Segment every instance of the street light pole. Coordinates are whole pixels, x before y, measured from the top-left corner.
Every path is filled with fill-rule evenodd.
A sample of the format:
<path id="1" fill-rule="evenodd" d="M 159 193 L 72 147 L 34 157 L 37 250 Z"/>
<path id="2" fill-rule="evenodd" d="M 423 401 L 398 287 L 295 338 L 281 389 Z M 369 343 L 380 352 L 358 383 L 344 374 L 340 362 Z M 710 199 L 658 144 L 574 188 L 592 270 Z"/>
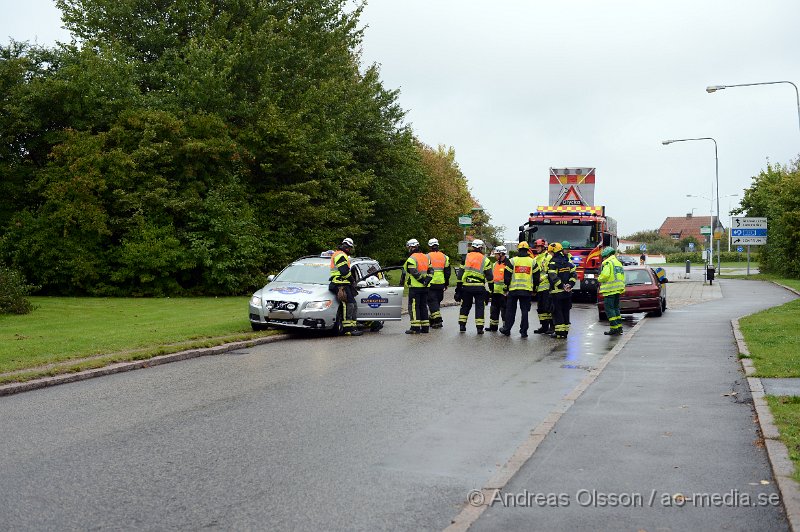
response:
<path id="1" fill-rule="evenodd" d="M 711 93 L 733 87 L 742 87 L 762 85 L 768 85 L 785 83 L 793 86 L 796 93 L 796 97 L 798 116 L 798 125 L 800 128 L 800 92 L 798 89 L 797 85 L 790 81 L 774 81 L 772 82 L 765 82 L 744 84 L 722 85 L 714 85 L 706 87 L 706 92 Z"/>
<path id="2" fill-rule="evenodd" d="M 715 172 L 716 194 L 716 202 L 717 224 L 714 224 L 713 215 L 711 220 L 712 232 L 710 240 L 712 249 L 713 251 L 713 238 L 716 225 L 719 224 L 719 216 L 720 212 L 719 205 L 719 179 L 718 156 L 718 148 L 716 140 L 711 137 L 703 137 L 699 138 L 674 139 L 662 141 L 662 145 L 666 145 L 677 142 L 691 141 L 710 140 L 714 142 L 715 158 Z M 719 239 L 717 242 L 717 270 L 719 273 L 721 263 L 720 256 Z M 714 195 L 712 189 L 712 197 Z"/>

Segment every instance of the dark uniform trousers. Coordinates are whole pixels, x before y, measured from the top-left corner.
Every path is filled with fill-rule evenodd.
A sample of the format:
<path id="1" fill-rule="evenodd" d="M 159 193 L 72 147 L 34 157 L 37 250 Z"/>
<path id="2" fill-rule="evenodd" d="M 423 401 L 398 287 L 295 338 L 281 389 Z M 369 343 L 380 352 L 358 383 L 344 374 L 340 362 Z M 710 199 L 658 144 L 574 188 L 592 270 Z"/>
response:
<path id="1" fill-rule="evenodd" d="M 350 284 L 337 284 L 331 283 L 329 286 L 329 290 L 337 295 L 339 287 L 343 287 L 347 297 L 346 303 L 340 302 L 342 317 L 343 332 L 348 332 L 357 329 L 357 309 L 355 296 L 356 296 L 356 289 Z"/>
<path id="2" fill-rule="evenodd" d="M 431 325 L 436 325 L 443 323 L 440 310 L 444 295 L 445 284 L 430 284 L 428 287 L 427 303 L 429 310 L 430 321 Z"/>
<path id="3" fill-rule="evenodd" d="M 424 287 L 409 287 L 408 296 L 408 311 L 410 318 L 411 330 L 422 330 L 427 331 L 430 324 L 428 310 L 428 288 Z"/>
<path id="4" fill-rule="evenodd" d="M 551 294 L 553 314 L 553 318 L 555 333 L 565 337 L 568 333 L 570 329 L 571 294 L 567 292 L 558 292 L 554 294 Z"/>
<path id="5" fill-rule="evenodd" d="M 553 313 L 551 296 L 547 290 L 537 291 L 536 299 L 537 297 L 537 310 L 540 326 L 544 329 L 552 329 L 552 322 L 553 320 L 552 311 Z"/>
<path id="6" fill-rule="evenodd" d="M 521 312 L 520 331 L 521 334 L 527 334 L 529 326 L 529 314 L 531 307 L 532 295 L 530 291 L 524 290 L 513 290 L 508 292 L 508 297 L 504 328 L 506 331 L 510 331 L 515 322 L 518 303 Z"/>
<path id="7" fill-rule="evenodd" d="M 484 325 L 485 307 L 487 300 L 487 292 L 483 285 L 472 286 L 464 284 L 461 288 L 461 292 L 462 302 L 459 315 L 459 325 L 466 325 L 468 317 L 474 301 L 475 307 L 475 323 L 478 328 L 483 329 Z"/>
<path id="8" fill-rule="evenodd" d="M 505 316 L 507 305 L 507 298 L 506 294 L 500 293 L 492 293 L 490 299 L 491 303 L 490 310 L 490 325 L 489 330 L 497 330 L 500 323 L 501 317 L 505 325 Z"/>

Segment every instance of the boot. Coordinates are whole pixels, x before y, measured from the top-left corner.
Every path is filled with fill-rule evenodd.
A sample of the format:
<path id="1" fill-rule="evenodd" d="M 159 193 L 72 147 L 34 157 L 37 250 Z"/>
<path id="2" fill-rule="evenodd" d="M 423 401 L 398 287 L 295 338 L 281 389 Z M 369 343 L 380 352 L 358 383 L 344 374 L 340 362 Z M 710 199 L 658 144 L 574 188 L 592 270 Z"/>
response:
<path id="1" fill-rule="evenodd" d="M 486 329 L 489 332 L 496 332 L 498 331 L 498 327 L 495 325 L 493 325 Z"/>
<path id="2" fill-rule="evenodd" d="M 534 330 L 533 333 L 536 334 L 544 334 L 548 333 L 548 328 L 545 321 L 540 326 L 540 328 Z"/>
<path id="3" fill-rule="evenodd" d="M 528 336 L 528 335 L 527 331 L 520 331 L 520 336 L 523 338 L 527 338 Z"/>
<path id="4" fill-rule="evenodd" d="M 462 332 L 466 332 L 466 324 L 464 323 L 460 323 L 459 326 L 459 331 Z"/>
<path id="5" fill-rule="evenodd" d="M 421 333 L 426 334 L 424 333 L 429 333 L 429 327 L 425 326 L 424 325 L 421 329 Z"/>
<path id="6" fill-rule="evenodd" d="M 405 331 L 405 334 L 420 334 L 420 330 L 418 329 L 412 328 L 410 329 Z"/>
<path id="7" fill-rule="evenodd" d="M 499 332 L 505 336 L 510 336 L 510 330 L 505 328 L 499 328 Z"/>
<path id="8" fill-rule="evenodd" d="M 481 335 L 484 334 L 484 327 L 482 326 L 478 326 L 477 329 L 477 334 Z"/>
<path id="9" fill-rule="evenodd" d="M 345 337 L 346 336 L 360 336 L 364 334 L 363 331 L 361 331 L 357 329 L 354 329 L 344 332 Z"/>

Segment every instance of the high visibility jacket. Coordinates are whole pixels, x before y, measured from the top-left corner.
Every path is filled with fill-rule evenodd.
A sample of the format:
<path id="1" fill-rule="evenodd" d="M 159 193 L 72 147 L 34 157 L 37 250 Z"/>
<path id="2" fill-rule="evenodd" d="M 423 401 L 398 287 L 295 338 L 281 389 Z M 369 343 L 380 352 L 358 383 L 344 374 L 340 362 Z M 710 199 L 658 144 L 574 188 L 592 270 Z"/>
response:
<path id="1" fill-rule="evenodd" d="M 476 251 L 472 251 L 467 255 L 464 267 L 464 273 L 462 277 L 463 286 L 474 286 L 483 285 L 487 280 L 491 282 L 493 278 L 491 263 L 483 254 Z"/>
<path id="2" fill-rule="evenodd" d="M 510 259 L 508 268 L 512 273 L 509 287 L 509 291 L 521 290 L 528 291 L 533 291 L 533 274 L 538 272 L 538 266 L 532 257 L 526 255 L 515 257 Z"/>
<path id="3" fill-rule="evenodd" d="M 427 274 L 430 266 L 428 255 L 418 252 L 410 255 L 404 264 L 403 268 L 406 274 L 405 277 L 405 285 L 414 288 L 419 288 L 427 286 L 423 281 L 427 278 Z"/>
<path id="4" fill-rule="evenodd" d="M 603 295 L 607 295 L 622 294 L 625 290 L 625 278 L 624 269 L 622 264 L 615 255 L 611 255 L 602 262 L 601 269 L 598 279 L 600 286 L 599 292 Z"/>
<path id="5" fill-rule="evenodd" d="M 547 273 L 549 268 L 549 262 L 552 256 L 547 252 L 542 252 L 536 256 L 538 267 L 541 273 L 539 283 L 536 290 L 540 292 L 549 290 L 549 281 Z"/>
<path id="6" fill-rule="evenodd" d="M 334 284 L 339 284 L 343 285 L 350 284 L 352 279 L 351 264 L 350 257 L 343 250 L 338 250 L 331 256 L 330 267 L 330 282 Z"/>
<path id="7" fill-rule="evenodd" d="M 440 251 L 432 251 L 427 254 L 430 260 L 432 275 L 431 285 L 445 285 L 449 284 L 450 270 L 450 262 L 449 257 Z"/>
<path id="8" fill-rule="evenodd" d="M 493 272 L 493 276 L 492 293 L 503 294 L 506 292 L 506 286 L 504 280 L 504 274 L 508 258 L 504 261 L 498 261 L 494 264 L 492 272 Z"/>
<path id="9" fill-rule="evenodd" d="M 564 292 L 564 285 L 569 284 L 574 286 L 577 282 L 576 271 L 574 264 L 571 264 L 563 253 L 560 252 L 553 255 L 548 264 L 548 278 L 550 282 L 550 293 L 553 294 Z"/>

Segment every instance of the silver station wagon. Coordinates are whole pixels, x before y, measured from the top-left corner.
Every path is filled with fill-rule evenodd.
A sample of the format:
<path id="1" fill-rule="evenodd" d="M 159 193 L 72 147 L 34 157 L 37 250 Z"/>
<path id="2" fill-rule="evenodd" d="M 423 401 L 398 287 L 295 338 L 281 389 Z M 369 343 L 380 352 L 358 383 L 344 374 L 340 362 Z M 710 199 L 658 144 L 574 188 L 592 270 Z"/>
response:
<path id="1" fill-rule="evenodd" d="M 303 257 L 291 263 L 277 275 L 268 277 L 269 283 L 252 295 L 249 304 L 249 318 L 253 330 L 263 330 L 269 327 L 293 329 L 328 330 L 338 334 L 342 332 L 341 308 L 334 293 L 329 291 L 330 261 L 333 252 L 329 251 L 316 256 Z M 383 321 L 401 320 L 403 288 L 390 286 L 378 262 L 368 257 L 351 257 L 351 268 L 359 290 L 356 295 L 357 319 L 360 325 L 368 325 L 374 330 L 380 329 Z"/>

